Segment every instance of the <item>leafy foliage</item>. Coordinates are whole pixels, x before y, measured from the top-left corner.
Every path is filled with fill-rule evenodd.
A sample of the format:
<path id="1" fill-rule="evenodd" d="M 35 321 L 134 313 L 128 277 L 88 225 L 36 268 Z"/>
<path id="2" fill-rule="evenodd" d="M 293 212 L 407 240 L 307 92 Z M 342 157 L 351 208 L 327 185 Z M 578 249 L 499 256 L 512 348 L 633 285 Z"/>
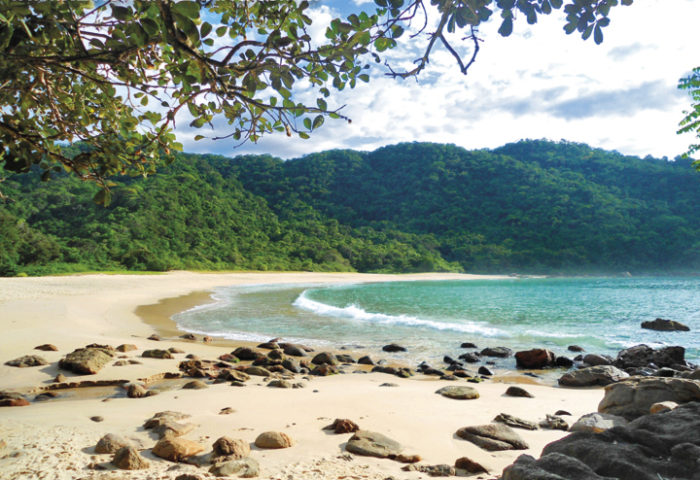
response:
<path id="1" fill-rule="evenodd" d="M 113 203 L 105 208 L 87 201 L 100 188 L 63 173 L 52 182 L 42 184 L 36 175 L 11 175 L 4 184 L 11 200 L 0 204 L 0 275 L 31 274 L 95 270 L 229 269 L 359 271 L 444 271 L 561 273 L 643 271 L 697 271 L 700 267 L 700 180 L 690 167 L 690 160 L 638 159 L 569 142 L 523 141 L 493 150 L 468 151 L 454 146 L 422 143 L 401 144 L 369 152 L 334 150 L 285 161 L 269 156 L 240 156 L 233 159 L 218 156 L 177 154 L 175 162 L 147 179 L 124 177 L 115 179 Z"/>
<path id="2" fill-rule="evenodd" d="M 695 133 L 698 138 L 700 138 L 700 67 L 696 67 L 688 76 L 681 79 L 679 83 L 679 88 L 683 90 L 687 90 L 692 99 L 691 110 L 686 112 L 684 117 L 680 124 L 679 134 L 688 132 Z M 700 144 L 692 144 L 684 156 L 689 157 L 700 150 Z M 700 159 L 693 164 L 700 171 Z"/>
<path id="3" fill-rule="evenodd" d="M 311 36 L 308 0 L 249 1 L 211 0 L 99 1 L 23 2 L 0 0 L 0 164 L 9 172 L 28 172 L 36 164 L 44 179 L 64 170 L 101 185 L 94 198 L 100 204 L 110 203 L 109 177 L 120 175 L 148 175 L 161 163 L 173 160 L 169 152 L 182 149 L 173 132 L 174 122 L 189 118 L 194 130 L 221 121 L 228 123 L 227 131 L 213 134 L 215 139 L 253 140 L 272 132 L 295 133 L 304 138 L 323 124 L 326 117 L 343 118 L 340 109 L 327 104 L 332 89 L 341 90 L 369 80 L 367 59 L 381 60 L 379 55 L 394 47 L 422 15 L 423 26 L 409 36 L 428 35 L 428 46 L 414 69 L 403 73 L 390 69 L 390 75 L 405 77 L 418 74 L 427 64 L 436 42 L 442 44 L 453 56 L 464 74 L 474 61 L 480 46 L 476 28 L 498 10 L 502 16 L 501 35 L 510 36 L 514 18 L 520 13 L 532 24 L 542 15 L 563 7 L 566 12 L 566 33 L 578 31 L 585 40 L 592 34 L 596 43 L 602 42 L 602 28 L 609 24 L 609 11 L 619 0 L 430 0 L 376 0 L 375 12 L 354 14 L 345 19 L 333 19 L 326 31 L 324 42 L 317 44 Z M 470 61 L 465 62 L 448 34 L 468 29 L 467 39 L 474 43 Z M 316 100 L 305 104 L 295 99 L 299 89 L 310 88 Z M 65 155 L 62 145 L 80 141 L 85 147 L 74 156 Z"/>

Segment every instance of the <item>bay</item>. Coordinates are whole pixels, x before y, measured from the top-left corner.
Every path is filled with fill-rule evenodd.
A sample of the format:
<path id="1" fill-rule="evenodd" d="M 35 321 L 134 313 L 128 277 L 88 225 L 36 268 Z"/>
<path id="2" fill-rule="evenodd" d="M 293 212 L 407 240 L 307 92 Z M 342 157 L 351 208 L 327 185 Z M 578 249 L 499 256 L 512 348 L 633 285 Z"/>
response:
<path id="1" fill-rule="evenodd" d="M 387 343 L 398 343 L 409 348 L 406 354 L 381 354 L 413 363 L 424 361 L 437 365 L 445 354 L 456 356 L 461 352 L 460 343 L 470 341 L 482 348 L 489 346 L 507 346 L 515 351 L 537 347 L 548 348 L 559 354 L 572 354 L 565 349 L 568 345 L 577 344 L 589 352 L 615 355 L 620 349 L 641 343 L 657 348 L 664 345 L 681 345 L 687 348 L 686 357 L 693 362 L 700 360 L 700 277 L 642 277 L 638 278 L 515 278 L 492 280 L 395 282 L 341 285 L 317 285 L 228 287 L 215 290 L 216 303 L 178 314 L 174 318 L 183 330 L 231 339 L 261 341 L 276 337 L 326 348 L 350 347 L 376 353 Z M 690 326 L 691 332 L 659 332 L 641 329 L 641 322 L 659 317 L 676 320 Z"/>

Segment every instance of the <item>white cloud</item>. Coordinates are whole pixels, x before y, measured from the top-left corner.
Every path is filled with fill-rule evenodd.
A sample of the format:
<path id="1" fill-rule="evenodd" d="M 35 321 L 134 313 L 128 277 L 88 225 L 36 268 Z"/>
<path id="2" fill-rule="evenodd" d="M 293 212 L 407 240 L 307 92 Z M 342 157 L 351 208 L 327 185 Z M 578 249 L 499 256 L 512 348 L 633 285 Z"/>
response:
<path id="1" fill-rule="evenodd" d="M 683 151 L 693 139 L 676 135 L 677 124 L 690 100 L 676 91 L 677 80 L 700 62 L 696 53 L 700 32 L 695 23 L 700 14 L 700 4 L 692 0 L 678 0 L 672 4 L 658 0 L 649 0 L 613 9 L 610 26 L 605 29 L 605 41 L 599 46 L 578 36 L 564 34 L 561 14 L 541 19 L 537 25 L 530 27 L 522 18 L 517 22 L 512 36 L 504 39 L 497 34 L 498 20 L 483 25 L 480 35 L 484 40 L 478 59 L 466 77 L 460 73 L 451 54 L 436 48 L 428 68 L 417 80 L 394 80 L 384 76 L 383 66 L 373 66 L 371 83 L 333 96 L 333 104 L 348 104 L 343 112 L 354 120 L 352 124 L 330 120 L 308 140 L 290 139 L 282 135 L 265 138 L 260 143 L 231 150 L 232 144 L 197 143 L 196 151 L 214 151 L 233 155 L 246 152 L 269 153 L 287 158 L 331 148 L 353 148 L 367 150 L 403 141 L 428 141 L 452 143 L 469 148 L 490 148 L 523 138 L 567 139 L 629 154 L 673 157 Z M 334 13 L 327 5 L 313 9 L 314 35 L 322 35 Z M 414 45 L 391 54 L 401 66 L 410 67 L 417 54 Z"/>

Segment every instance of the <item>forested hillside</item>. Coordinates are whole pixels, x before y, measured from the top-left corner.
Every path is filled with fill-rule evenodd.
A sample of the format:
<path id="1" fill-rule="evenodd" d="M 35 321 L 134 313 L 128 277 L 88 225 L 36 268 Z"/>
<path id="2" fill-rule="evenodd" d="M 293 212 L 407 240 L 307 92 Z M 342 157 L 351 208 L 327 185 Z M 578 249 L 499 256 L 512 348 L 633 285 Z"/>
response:
<path id="1" fill-rule="evenodd" d="M 180 155 L 174 163 L 148 179 L 118 178 L 112 204 L 105 208 L 91 203 L 96 187 L 65 176 L 41 183 L 36 175 L 10 176 L 1 186 L 7 200 L 0 204 L 0 275 L 96 270 L 238 269 L 279 270 L 433 271 L 438 270 L 507 273 L 514 271 L 536 273 L 688 272 L 700 270 L 700 175 L 691 168 L 690 162 L 635 158 L 567 142 L 523 141 L 493 150 L 468 151 L 455 146 L 423 143 L 399 144 L 368 153 L 337 149 L 286 162 L 269 156 L 240 156 L 233 159 L 209 155 Z"/>

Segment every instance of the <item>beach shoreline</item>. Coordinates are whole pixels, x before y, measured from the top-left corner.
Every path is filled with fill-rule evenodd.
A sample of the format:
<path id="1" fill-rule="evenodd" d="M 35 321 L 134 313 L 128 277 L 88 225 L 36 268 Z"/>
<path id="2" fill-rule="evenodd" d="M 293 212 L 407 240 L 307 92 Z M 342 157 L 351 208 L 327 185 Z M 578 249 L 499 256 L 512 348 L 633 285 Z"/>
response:
<path id="1" fill-rule="evenodd" d="M 5 479 L 48 478 L 49 472 L 61 472 L 56 478 L 76 479 L 95 474 L 88 464 L 107 466 L 110 458 L 91 451 L 100 436 L 110 432 L 137 439 L 151 465 L 150 469 L 129 474 L 129 478 L 172 478 L 191 471 L 203 475 L 207 470 L 182 464 L 175 473 L 168 473 L 172 464 L 149 453 L 155 441 L 139 426 L 157 411 L 172 410 L 190 414 L 197 428 L 187 436 L 210 450 L 214 440 L 225 435 L 251 442 L 264 430 L 286 431 L 296 442 L 293 448 L 271 451 L 254 449 L 251 455 L 261 464 L 261 478 L 281 478 L 288 475 L 324 479 L 346 475 L 374 479 L 396 476 L 418 478 L 425 474 L 400 471 L 401 464 L 388 460 L 344 456 L 345 436 L 331 437 L 320 429 L 335 418 L 350 418 L 368 430 L 379 431 L 401 442 L 409 454 L 419 454 L 427 464 L 451 463 L 465 455 L 488 467 L 493 477 L 522 453 L 538 456 L 544 445 L 565 435 L 563 431 L 518 432 L 532 447 L 525 451 L 487 452 L 453 435 L 462 426 L 488 423 L 501 411 L 536 421 L 560 409 L 569 410 L 573 418 L 596 410 L 602 389 L 569 389 L 527 384 L 535 399 L 504 397 L 505 384 L 493 381 L 475 385 L 481 398 L 468 401 L 446 400 L 433 392 L 442 386 L 456 384 L 422 376 L 404 379 L 382 373 L 350 374 L 300 379 L 307 387 L 291 390 L 268 388 L 261 377 L 255 377 L 245 389 L 211 383 L 206 391 L 167 389 L 152 397 L 135 399 L 119 396 L 112 398 L 63 398 L 18 408 L 0 408 L 0 438 L 8 443 L 0 453 L 0 471 Z M 318 273 L 238 273 L 206 274 L 175 272 L 162 275 L 94 275 L 63 277 L 0 278 L 0 325 L 5 333 L 0 369 L 0 391 L 50 386 L 58 373 L 63 373 L 70 381 L 123 379 L 129 381 L 175 371 L 184 354 L 176 354 L 173 360 L 141 358 L 143 350 L 172 347 L 195 356 L 214 360 L 244 342 L 216 340 L 210 344 L 181 339 L 172 314 L 212 301 L 210 292 L 220 286 L 266 284 L 327 284 L 390 281 L 503 278 L 450 274 L 387 275 Z M 110 345 L 134 344 L 138 349 L 123 355 L 126 360 L 136 360 L 140 363 L 126 366 L 109 365 L 95 375 L 81 376 L 58 369 L 57 361 L 76 348 L 94 343 Z M 21 369 L 4 365 L 5 360 L 36 353 L 50 362 L 47 366 Z M 39 352 L 33 347 L 47 342 L 58 346 L 58 352 Z M 221 417 L 218 412 L 228 406 L 237 412 Z M 155 332 L 164 338 L 158 342 L 147 339 Z M 56 459 L 41 463 L 40 457 L 54 454 Z M 88 419 L 95 414 L 105 419 L 98 423 Z M 393 388 L 380 387 L 384 383 L 399 385 Z"/>

